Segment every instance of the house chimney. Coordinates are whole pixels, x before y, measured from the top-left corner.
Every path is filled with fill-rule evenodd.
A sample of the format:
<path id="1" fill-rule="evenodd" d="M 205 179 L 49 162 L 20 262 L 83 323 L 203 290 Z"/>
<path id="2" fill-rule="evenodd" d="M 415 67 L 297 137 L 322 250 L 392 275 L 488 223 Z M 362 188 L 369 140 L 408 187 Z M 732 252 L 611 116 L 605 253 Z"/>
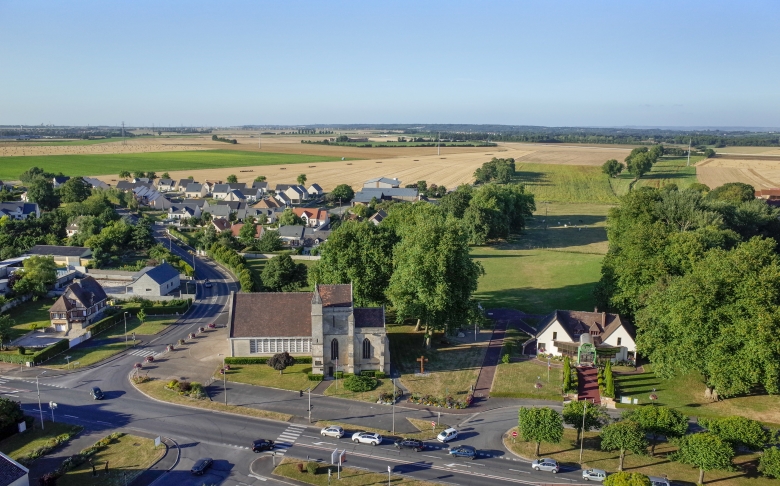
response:
<path id="1" fill-rule="evenodd" d="M 598 313 L 598 308 L 596 305 L 594 308 L 594 313 Z"/>
<path id="2" fill-rule="evenodd" d="M 602 312 L 602 316 L 601 321 L 602 329 L 605 329 L 606 325 L 606 312 Z"/>

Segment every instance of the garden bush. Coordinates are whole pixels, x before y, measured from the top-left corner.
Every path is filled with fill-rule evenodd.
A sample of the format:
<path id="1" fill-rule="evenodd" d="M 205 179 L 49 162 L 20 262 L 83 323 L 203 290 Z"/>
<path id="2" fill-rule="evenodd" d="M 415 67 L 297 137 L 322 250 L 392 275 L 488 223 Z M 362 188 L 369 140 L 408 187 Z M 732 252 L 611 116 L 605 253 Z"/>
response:
<path id="1" fill-rule="evenodd" d="M 324 379 L 324 375 L 311 373 L 307 373 L 307 377 L 309 381 L 318 382 L 323 381 Z"/>
<path id="2" fill-rule="evenodd" d="M 313 475 L 317 473 L 319 466 L 316 462 L 312 461 L 308 461 L 306 465 L 306 469 L 308 473 Z"/>
<path id="3" fill-rule="evenodd" d="M 191 383 L 187 381 L 179 381 L 178 384 L 178 388 L 179 392 L 186 393 L 187 393 L 191 391 Z"/>
<path id="4" fill-rule="evenodd" d="M 353 392 L 365 392 L 373 390 L 378 385 L 377 380 L 373 377 L 368 376 L 352 375 L 343 380 L 344 388 Z"/>
<path id="5" fill-rule="evenodd" d="M 173 390 L 178 390 L 178 380 L 174 379 L 172 380 L 166 384 L 166 388 Z"/>
<path id="6" fill-rule="evenodd" d="M 296 466 L 299 473 L 302 473 L 304 469 L 304 467 L 303 463 L 297 463 Z"/>

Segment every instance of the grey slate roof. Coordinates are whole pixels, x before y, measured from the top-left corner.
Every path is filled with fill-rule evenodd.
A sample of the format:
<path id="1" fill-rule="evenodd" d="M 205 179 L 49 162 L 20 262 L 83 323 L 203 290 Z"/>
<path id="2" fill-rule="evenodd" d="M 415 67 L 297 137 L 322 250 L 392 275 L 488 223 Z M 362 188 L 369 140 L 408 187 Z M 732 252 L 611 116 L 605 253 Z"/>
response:
<path id="1" fill-rule="evenodd" d="M 5 486 L 13 483 L 28 474 L 29 470 L 9 457 L 4 454 L 0 453 L 0 486 Z"/>
<path id="2" fill-rule="evenodd" d="M 155 267 L 154 267 L 145 273 L 145 275 L 149 276 L 152 280 L 159 284 L 164 283 L 179 275 L 179 271 L 167 262 L 165 262 Z"/>
<path id="3" fill-rule="evenodd" d="M 246 183 L 229 183 L 227 184 L 231 190 L 242 190 L 246 188 Z"/>
<path id="4" fill-rule="evenodd" d="M 212 193 L 215 194 L 219 193 L 220 194 L 225 194 L 229 192 L 230 188 L 228 184 L 215 184 L 212 190 Z"/>
<path id="5" fill-rule="evenodd" d="M 37 203 L 33 203 L 18 201 L 13 201 L 9 202 L 0 202 L 0 211 L 5 210 L 11 212 L 15 212 L 17 208 L 21 208 L 22 214 L 27 214 L 36 213 Z"/>
<path id="6" fill-rule="evenodd" d="M 385 326 L 384 308 L 354 308 L 354 321 L 355 327 L 362 328 L 381 328 Z"/>
<path id="7" fill-rule="evenodd" d="M 197 183 L 189 183 L 186 187 L 185 192 L 199 192 L 202 190 L 203 184 Z"/>
<path id="8" fill-rule="evenodd" d="M 86 247 L 66 246 L 44 245 L 36 245 L 31 248 L 25 253 L 30 255 L 51 256 L 81 257 L 85 257 L 91 255 L 91 249 Z"/>
<path id="9" fill-rule="evenodd" d="M 302 238 L 305 230 L 305 226 L 293 225 L 288 225 L 286 226 L 281 226 L 278 230 L 279 236 L 281 237 Z"/>

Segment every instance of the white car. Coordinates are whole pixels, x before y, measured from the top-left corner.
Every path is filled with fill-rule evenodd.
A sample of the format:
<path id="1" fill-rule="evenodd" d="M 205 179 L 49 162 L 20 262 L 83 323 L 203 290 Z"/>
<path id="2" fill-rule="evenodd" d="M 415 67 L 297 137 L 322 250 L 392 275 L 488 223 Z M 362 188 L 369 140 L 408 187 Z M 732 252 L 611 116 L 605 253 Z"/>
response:
<path id="1" fill-rule="evenodd" d="M 371 444 L 373 447 L 381 443 L 382 443 L 383 439 L 381 435 L 375 433 L 365 432 L 357 432 L 351 436 L 354 443 L 362 443 Z"/>
<path id="2" fill-rule="evenodd" d="M 344 436 L 345 432 L 343 428 L 339 426 L 330 426 L 322 429 L 321 434 L 322 436 L 326 436 L 340 438 Z"/>
<path id="3" fill-rule="evenodd" d="M 458 436 L 458 431 L 453 428 L 448 428 L 443 431 L 437 436 L 437 440 L 444 443 L 448 442 L 457 438 Z"/>
<path id="4" fill-rule="evenodd" d="M 609 474 L 606 471 L 598 469 L 588 469 L 583 471 L 582 476 L 583 480 L 588 481 L 594 481 L 603 482 Z"/>

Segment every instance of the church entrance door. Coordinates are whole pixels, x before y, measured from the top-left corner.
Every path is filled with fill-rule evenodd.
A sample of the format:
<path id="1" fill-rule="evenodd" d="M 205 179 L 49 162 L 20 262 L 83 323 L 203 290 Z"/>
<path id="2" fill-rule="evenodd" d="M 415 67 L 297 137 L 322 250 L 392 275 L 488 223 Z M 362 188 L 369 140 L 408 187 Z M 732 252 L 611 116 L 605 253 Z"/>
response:
<path id="1" fill-rule="evenodd" d="M 329 366 L 328 369 L 328 375 L 329 377 L 333 377 L 334 375 L 334 370 L 333 366 Z"/>

